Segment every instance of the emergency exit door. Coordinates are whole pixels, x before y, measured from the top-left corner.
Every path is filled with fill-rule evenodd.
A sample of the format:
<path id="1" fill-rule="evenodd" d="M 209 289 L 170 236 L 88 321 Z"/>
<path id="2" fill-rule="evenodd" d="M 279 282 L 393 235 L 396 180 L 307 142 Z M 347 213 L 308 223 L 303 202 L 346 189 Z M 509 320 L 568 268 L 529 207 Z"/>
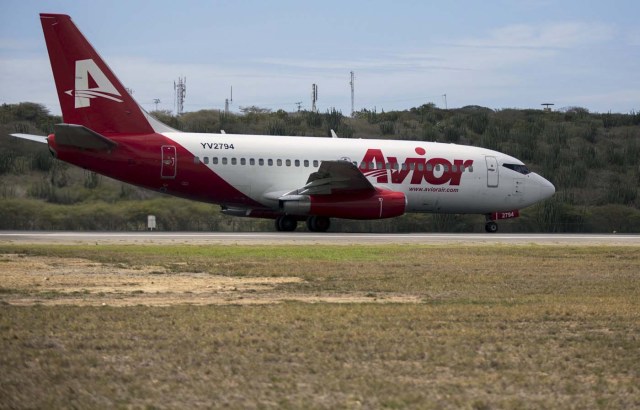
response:
<path id="1" fill-rule="evenodd" d="M 166 179 L 172 179 L 176 177 L 177 171 L 177 159 L 176 148 L 177 147 L 173 146 L 166 145 L 161 147 L 162 154 L 161 163 L 161 178 Z"/>

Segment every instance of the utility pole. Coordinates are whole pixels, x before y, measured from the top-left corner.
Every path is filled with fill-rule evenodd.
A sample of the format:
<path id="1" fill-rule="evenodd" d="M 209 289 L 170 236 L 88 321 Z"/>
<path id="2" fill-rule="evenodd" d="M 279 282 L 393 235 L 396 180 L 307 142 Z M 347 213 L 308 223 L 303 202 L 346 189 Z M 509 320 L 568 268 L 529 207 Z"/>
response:
<path id="1" fill-rule="evenodd" d="M 350 73 L 350 77 L 351 97 L 351 115 L 353 118 L 355 110 L 354 105 L 354 88 L 355 76 L 353 71 L 351 71 Z"/>
<path id="2" fill-rule="evenodd" d="M 448 109 L 447 102 L 447 94 L 445 94 L 447 93 L 443 94 L 445 109 L 446 110 Z"/>
<path id="3" fill-rule="evenodd" d="M 295 103 L 297 107 L 297 112 L 300 112 L 301 111 L 302 101 L 297 102 Z"/>
<path id="4" fill-rule="evenodd" d="M 155 111 L 158 111 L 158 105 L 161 101 L 161 100 L 156 98 L 156 99 L 153 100 L 155 105 Z"/>

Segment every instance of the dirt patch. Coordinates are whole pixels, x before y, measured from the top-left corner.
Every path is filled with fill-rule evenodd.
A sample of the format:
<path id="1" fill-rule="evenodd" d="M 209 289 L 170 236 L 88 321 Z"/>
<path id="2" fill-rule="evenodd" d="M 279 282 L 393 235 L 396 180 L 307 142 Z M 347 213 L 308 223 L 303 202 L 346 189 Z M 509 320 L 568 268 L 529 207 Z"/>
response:
<path id="1" fill-rule="evenodd" d="M 390 303 L 416 303 L 420 300 L 415 296 L 392 295 L 383 297 L 371 294 L 325 295 L 311 295 L 282 288 L 287 285 L 304 283 L 300 277 L 231 277 L 192 272 L 173 272 L 162 266 L 131 267 L 120 264 L 105 264 L 79 258 L 66 258 L 4 254 L 0 256 L 0 301 L 13 305 L 32 305 L 129 306 L 133 305 L 164 306 L 179 304 L 209 305 L 214 304 L 270 304 L 288 301 L 301 301 L 311 303 L 369 303 L 373 302 Z"/>

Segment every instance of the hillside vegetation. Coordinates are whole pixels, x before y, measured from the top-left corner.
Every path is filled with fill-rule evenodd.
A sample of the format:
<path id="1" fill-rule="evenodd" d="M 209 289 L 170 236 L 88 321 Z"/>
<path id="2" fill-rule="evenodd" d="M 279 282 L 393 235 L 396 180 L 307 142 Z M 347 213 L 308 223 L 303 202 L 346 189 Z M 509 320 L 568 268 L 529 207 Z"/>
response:
<path id="1" fill-rule="evenodd" d="M 282 111 L 273 112 L 255 107 L 244 108 L 241 115 L 209 110 L 186 113 L 179 117 L 160 111 L 151 114 L 178 130 L 194 132 L 215 132 L 329 137 L 331 128 L 342 138 L 398 139 L 466 144 L 494 149 L 516 157 L 556 185 L 557 193 L 553 198 L 523 211 L 520 219 L 500 222 L 501 232 L 640 232 L 640 113 L 620 114 L 595 114 L 581 108 L 570 108 L 559 112 L 507 109 L 496 111 L 476 106 L 442 110 L 430 104 L 404 111 L 378 112 L 363 109 L 350 118 L 334 110 L 324 113 L 305 112 L 289 113 Z M 138 230 L 145 229 L 147 214 L 156 214 L 159 230 L 272 230 L 271 221 L 234 218 L 221 215 L 217 206 L 174 198 L 121 183 L 69 165 L 53 159 L 44 145 L 10 138 L 8 134 L 17 132 L 47 135 L 62 118 L 50 115 L 40 104 L 22 103 L 0 107 L 0 229 L 57 229 Z M 433 231 L 479 232 L 483 230 L 484 217 L 472 215 L 407 215 L 397 219 L 370 222 L 336 221 L 333 230 L 386 232 Z"/>

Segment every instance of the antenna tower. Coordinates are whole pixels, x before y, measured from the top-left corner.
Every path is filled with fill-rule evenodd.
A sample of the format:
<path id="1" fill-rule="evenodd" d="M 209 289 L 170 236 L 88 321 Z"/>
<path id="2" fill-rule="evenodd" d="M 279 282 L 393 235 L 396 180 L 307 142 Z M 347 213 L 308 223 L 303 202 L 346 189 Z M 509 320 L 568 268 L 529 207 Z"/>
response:
<path id="1" fill-rule="evenodd" d="M 229 98 L 225 99 L 225 114 L 228 114 L 229 112 L 229 105 L 233 103 L 233 88 L 231 85 L 230 92 L 230 100 Z"/>
<path id="2" fill-rule="evenodd" d="M 318 87 L 316 83 L 312 84 L 312 112 L 316 112 L 317 111 L 316 106 L 316 102 L 318 98 Z"/>
<path id="3" fill-rule="evenodd" d="M 175 100 L 176 112 L 178 116 L 183 114 L 184 104 L 184 99 L 186 95 L 186 78 L 179 77 L 178 82 L 174 82 Z"/>
<path id="4" fill-rule="evenodd" d="M 161 101 L 161 100 L 157 98 L 153 100 L 155 105 L 155 111 L 158 111 L 158 105 Z"/>
<path id="5" fill-rule="evenodd" d="M 351 71 L 350 73 L 350 77 L 351 97 L 351 116 L 353 117 L 355 111 L 354 106 L 354 88 L 355 76 L 353 71 Z"/>

